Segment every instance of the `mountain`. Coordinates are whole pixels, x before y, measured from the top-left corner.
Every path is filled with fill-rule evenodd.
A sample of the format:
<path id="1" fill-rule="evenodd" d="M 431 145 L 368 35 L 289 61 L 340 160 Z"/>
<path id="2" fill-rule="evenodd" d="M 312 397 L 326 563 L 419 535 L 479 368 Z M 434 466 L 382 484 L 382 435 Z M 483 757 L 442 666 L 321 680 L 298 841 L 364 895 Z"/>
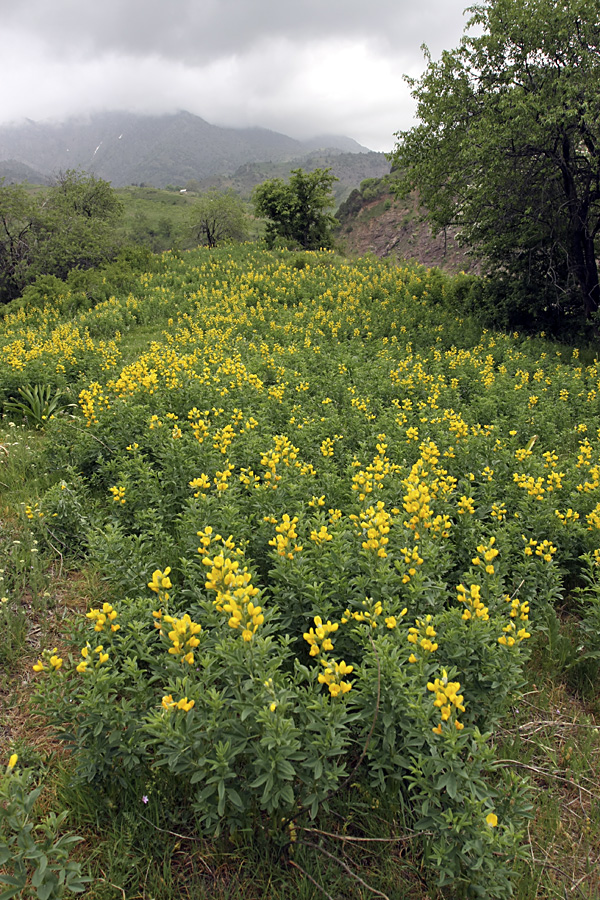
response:
<path id="1" fill-rule="evenodd" d="M 0 180 L 3 179 L 5 184 L 16 184 L 24 182 L 28 182 L 32 184 L 37 184 L 46 185 L 50 183 L 50 179 L 31 167 L 25 164 L 12 159 L 8 159 L 0 161 Z"/>
<path id="2" fill-rule="evenodd" d="M 106 112 L 83 118 L 73 118 L 61 123 L 38 122 L 28 119 L 20 124 L 0 126 L 0 162 L 9 160 L 20 163 L 47 178 L 69 168 L 80 168 L 108 180 L 115 186 L 144 183 L 162 188 L 170 184 L 182 186 L 191 179 L 201 180 L 211 176 L 232 174 L 241 166 L 251 163 L 269 161 L 301 160 L 317 151 L 327 150 L 330 155 L 342 153 L 362 154 L 370 151 L 348 137 L 328 135 L 308 141 L 299 141 L 282 134 L 262 128 L 233 129 L 213 125 L 197 116 L 184 111 L 173 114 L 150 116 L 121 112 Z"/>
<path id="3" fill-rule="evenodd" d="M 304 155 L 282 161 L 256 162 L 245 163 L 231 174 L 217 174 L 204 179 L 192 180 L 189 186 L 198 192 L 213 188 L 220 190 L 232 190 L 245 198 L 249 198 L 254 188 L 266 180 L 279 177 L 287 180 L 292 169 L 302 168 L 309 173 L 317 168 L 330 168 L 333 175 L 339 180 L 331 187 L 336 205 L 341 204 L 356 186 L 366 179 L 379 179 L 389 173 L 391 165 L 384 154 L 372 151 L 362 152 L 342 152 L 331 150 L 314 150 Z"/>

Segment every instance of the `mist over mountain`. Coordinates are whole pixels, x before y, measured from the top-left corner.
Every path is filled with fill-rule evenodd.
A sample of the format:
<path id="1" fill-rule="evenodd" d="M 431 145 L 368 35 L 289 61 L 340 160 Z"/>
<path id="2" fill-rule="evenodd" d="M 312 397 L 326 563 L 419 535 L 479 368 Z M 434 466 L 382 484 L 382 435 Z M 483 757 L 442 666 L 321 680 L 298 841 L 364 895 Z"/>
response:
<path id="1" fill-rule="evenodd" d="M 152 116 L 121 112 L 109 112 L 70 119 L 60 123 L 38 122 L 28 119 L 19 124 L 0 126 L 0 173 L 21 171 L 30 182 L 40 176 L 47 179 L 68 168 L 80 168 L 107 180 L 115 186 L 144 183 L 152 186 L 183 185 L 191 179 L 201 180 L 217 175 L 233 174 L 240 166 L 258 162 L 280 163 L 294 159 L 300 165 L 303 158 L 313 156 L 316 151 L 327 151 L 327 155 L 371 153 L 367 148 L 346 136 L 324 135 L 303 142 L 263 128 L 234 129 L 216 126 L 195 115 L 183 111 L 173 114 Z"/>

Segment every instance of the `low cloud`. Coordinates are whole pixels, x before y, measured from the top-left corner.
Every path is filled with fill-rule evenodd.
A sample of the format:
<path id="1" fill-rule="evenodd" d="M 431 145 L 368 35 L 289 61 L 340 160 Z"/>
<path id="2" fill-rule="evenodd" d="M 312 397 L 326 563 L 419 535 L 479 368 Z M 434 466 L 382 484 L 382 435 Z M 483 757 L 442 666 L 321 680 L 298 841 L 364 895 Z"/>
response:
<path id="1" fill-rule="evenodd" d="M 307 0 L 292 6 L 265 0 L 210 0 L 201 4 L 194 0 L 106 0 L 102 3 L 67 0 L 20 0 L 19 4 L 0 0 L 5 70 L 12 72 L 13 89 L 0 100 L 0 121 L 58 118 L 106 109 L 162 113 L 184 108 L 214 123 L 240 127 L 256 124 L 302 138 L 321 133 L 346 133 L 372 149 L 390 150 L 394 131 L 411 126 L 413 104 L 402 74 L 416 74 L 424 68 L 420 43 L 426 41 L 436 56 L 442 48 L 456 45 L 463 28 L 462 3 L 455 0 L 430 0 L 422 3 L 345 0 L 328 0 L 327 5 Z"/>

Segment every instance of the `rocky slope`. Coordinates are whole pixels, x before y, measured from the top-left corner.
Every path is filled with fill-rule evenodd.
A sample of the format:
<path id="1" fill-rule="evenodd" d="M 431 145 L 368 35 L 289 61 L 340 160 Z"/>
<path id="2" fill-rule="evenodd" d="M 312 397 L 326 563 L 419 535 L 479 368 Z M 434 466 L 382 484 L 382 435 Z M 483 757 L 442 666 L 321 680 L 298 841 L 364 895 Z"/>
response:
<path id="1" fill-rule="evenodd" d="M 403 200 L 396 199 L 389 191 L 384 191 L 372 199 L 366 199 L 356 190 L 337 212 L 341 225 L 336 239 L 341 250 L 351 256 L 360 256 L 371 253 L 381 258 L 389 258 L 396 261 L 416 261 L 427 266 L 435 266 L 452 273 L 463 271 L 476 271 L 476 264 L 459 245 L 453 230 L 433 237 L 415 195 Z"/>

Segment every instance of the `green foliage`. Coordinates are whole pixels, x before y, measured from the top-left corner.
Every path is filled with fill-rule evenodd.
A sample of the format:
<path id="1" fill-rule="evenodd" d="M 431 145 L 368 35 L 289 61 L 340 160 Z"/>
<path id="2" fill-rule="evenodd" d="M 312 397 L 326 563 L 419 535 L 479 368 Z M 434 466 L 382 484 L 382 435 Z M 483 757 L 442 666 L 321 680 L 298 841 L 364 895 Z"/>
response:
<path id="1" fill-rule="evenodd" d="M 0 572 L 0 628 L 3 636 L 3 640 L 0 646 L 0 663 L 6 672 L 19 662 L 22 656 L 28 629 L 26 618 L 23 608 L 18 604 L 11 600 L 5 577 L 3 568 Z"/>
<path id="2" fill-rule="evenodd" d="M 477 281 L 415 266 L 393 267 L 370 258 L 340 265 L 333 253 L 276 251 L 233 246 L 171 254 L 104 301 L 71 316 L 61 304 L 15 310 L 3 322 L 2 383 L 58 379 L 79 395 L 83 418 L 54 417 L 44 431 L 39 470 L 51 476 L 24 508 L 27 524 L 45 549 L 85 552 L 101 583 L 65 640 L 64 661 L 46 649 L 36 664 L 41 707 L 71 747 L 79 800 L 103 804 L 110 822 L 134 794 L 156 828 L 212 839 L 220 831 L 239 848 L 248 834 L 259 834 L 262 858 L 301 860 L 303 827 L 331 830 L 330 812 L 356 827 L 354 811 L 363 802 L 365 837 L 412 832 L 411 859 L 453 894 L 506 898 L 528 811 L 528 787 L 507 773 L 497 748 L 525 682 L 530 643 L 537 658 L 555 652 L 553 673 L 573 672 L 571 649 L 584 643 L 592 675 L 595 658 L 593 602 L 574 607 L 573 641 L 566 641 L 556 609 L 582 579 L 581 555 L 596 550 L 600 523 L 599 365 L 589 353 L 518 335 L 487 332 L 451 311 L 456 298 L 476 297 Z M 30 584 L 34 556 L 19 545 L 10 551 L 7 595 L 15 614 L 14 588 Z M 9 426 L 6 431 L 39 442 L 43 435 Z"/>
<path id="3" fill-rule="evenodd" d="M 291 171 L 291 176 L 288 183 L 279 178 L 265 182 L 256 188 L 254 194 L 254 204 L 256 215 L 267 219 L 266 236 L 267 246 L 272 247 L 278 238 L 287 246 L 295 246 L 311 250 L 331 247 L 333 242 L 332 229 L 336 222 L 335 217 L 326 211 L 334 204 L 331 190 L 333 183 L 337 180 L 331 173 L 330 169 L 316 169 L 308 174 L 299 168 Z"/>
<path id="4" fill-rule="evenodd" d="M 190 213 L 190 228 L 195 238 L 199 243 L 214 247 L 219 243 L 231 241 L 242 241 L 246 238 L 248 229 L 246 215 L 243 202 L 233 191 L 222 192 L 212 189 L 200 197 L 194 204 Z"/>
<path id="5" fill-rule="evenodd" d="M 354 188 L 346 200 L 341 203 L 336 213 L 336 217 L 341 225 L 358 215 L 363 207 L 363 197 L 360 190 Z"/>
<path id="6" fill-rule="evenodd" d="M 409 79 L 421 124 L 397 135 L 399 141 L 392 158 L 401 175 L 400 190 L 417 188 L 435 231 L 452 224 L 460 229 L 463 241 L 486 263 L 494 296 L 489 298 L 489 311 L 500 303 L 510 328 L 525 320 L 547 329 L 554 324 L 563 330 L 594 315 L 600 302 L 597 263 L 600 226 L 600 134 L 596 100 L 600 86 L 600 31 L 595 0 L 579 0 L 566 4 L 545 0 L 489 0 L 471 10 L 475 37 L 468 34 L 456 50 L 444 52 L 439 61 L 429 61 L 421 79 Z"/>
<path id="7" fill-rule="evenodd" d="M 37 243 L 36 232 L 39 226 L 39 218 L 38 207 L 34 198 L 29 195 L 21 185 L 4 186 L 3 179 L 0 183 L 0 301 L 5 301 L 17 295 L 27 281 L 31 255 L 31 247 Z"/>
<path id="8" fill-rule="evenodd" d="M 8 900 L 16 896 L 28 900 L 58 900 L 72 893 L 82 893 L 90 879 L 82 874 L 82 865 L 69 859 L 73 845 L 82 839 L 70 833 L 60 834 L 60 829 L 68 815 L 67 810 L 57 815 L 51 812 L 36 821 L 34 807 L 42 791 L 41 787 L 29 788 L 31 771 L 14 769 L 18 761 L 12 757 L 4 773 L 0 774 L 0 882 L 7 887 L 0 893 L 0 900 Z"/>
<path id="9" fill-rule="evenodd" d="M 65 402 L 62 397 L 62 392 L 49 385 L 38 385 L 23 385 L 17 389 L 22 400 L 11 399 L 5 402 L 4 406 L 5 412 L 21 414 L 28 424 L 35 428 L 43 428 L 51 417 L 63 413 L 68 409 L 77 409 L 76 404 Z"/>
<path id="10" fill-rule="evenodd" d="M 90 519 L 90 507 L 81 478 L 74 473 L 67 471 L 64 478 L 49 488 L 40 499 L 39 508 L 36 524 L 39 537 L 50 547 L 59 546 L 64 554 L 73 557 L 80 553 L 87 544 Z"/>
<path id="11" fill-rule="evenodd" d="M 0 302 L 6 302 L 20 295 L 26 285 L 32 282 L 39 276 L 55 276 L 62 280 L 72 269 L 86 269 L 96 266 L 116 256 L 119 248 L 114 232 L 114 222 L 122 212 L 122 206 L 115 193 L 107 182 L 79 171 L 69 170 L 60 174 L 55 185 L 46 191 L 31 195 L 19 186 L 5 186 L 0 183 Z"/>
<path id="12" fill-rule="evenodd" d="M 302 814 L 314 819 L 326 812 L 335 793 L 351 779 L 369 783 L 374 796 L 382 795 L 414 810 L 416 831 L 426 831 L 426 859 L 438 869 L 440 883 L 484 884 L 493 864 L 497 875 L 488 897 L 509 897 L 508 863 L 517 851 L 520 824 L 528 812 L 522 784 L 490 785 L 492 751 L 472 719 L 476 716 L 490 725 L 496 716 L 484 709 L 505 710 L 520 679 L 520 653 L 507 650 L 497 642 L 498 625 L 489 618 L 478 622 L 487 654 L 498 658 L 497 672 L 503 672 L 492 693 L 472 693 L 472 712 L 466 710 L 452 669 L 446 671 L 410 637 L 414 630 L 400 625 L 403 614 L 390 599 L 386 611 L 396 611 L 399 625 L 384 616 L 381 603 L 364 602 L 338 624 L 315 617 L 309 629 L 304 606 L 281 615 L 275 606 L 266 605 L 238 546 L 206 529 L 200 532 L 201 558 L 186 560 L 186 578 L 180 588 L 172 588 L 169 569 L 155 570 L 148 586 L 158 596 L 106 603 L 88 612 L 86 626 L 78 625 L 73 648 L 79 664 L 67 672 L 60 659 L 46 651 L 35 667 L 41 674 L 38 704 L 74 749 L 79 778 L 109 792 L 135 779 L 157 795 L 166 809 L 182 808 L 181 780 L 189 786 L 187 801 L 206 835 L 255 829 L 257 821 L 276 848 L 289 841 L 288 824 Z M 447 624 L 429 615 L 428 632 L 449 648 L 452 628 L 461 646 L 468 632 L 471 653 L 478 656 L 472 630 L 455 614 Z M 295 568 L 283 555 L 273 553 L 280 578 L 274 577 L 273 586 L 281 589 Z M 352 667 L 334 657 L 330 635 L 350 658 L 361 661 L 355 681 Z M 453 706 L 442 728 L 439 696 Z M 298 625 L 311 652 L 298 654 Z M 409 661 L 412 647 L 421 655 L 416 665 Z M 331 567 L 330 553 L 314 555 Z M 365 771 L 356 770 L 366 752 Z"/>
<path id="13" fill-rule="evenodd" d="M 125 245 L 147 248 L 154 253 L 176 248 L 188 248 L 194 245 L 189 227 L 189 214 L 194 199 L 189 192 L 184 194 L 168 192 L 157 188 L 129 186 L 115 191 L 123 204 L 124 212 L 117 225 L 117 232 Z"/>
<path id="14" fill-rule="evenodd" d="M 378 199 L 389 190 L 389 179 L 385 177 L 383 178 L 372 178 L 364 179 L 360 185 L 360 192 L 365 202 L 369 202 L 373 200 Z"/>
<path id="15" fill-rule="evenodd" d="M 122 214 L 123 206 L 115 191 L 111 187 L 110 183 L 91 174 L 78 170 L 71 169 L 58 174 L 55 187 L 50 197 L 51 204 L 57 208 L 75 215 L 90 219 L 110 220 Z"/>

